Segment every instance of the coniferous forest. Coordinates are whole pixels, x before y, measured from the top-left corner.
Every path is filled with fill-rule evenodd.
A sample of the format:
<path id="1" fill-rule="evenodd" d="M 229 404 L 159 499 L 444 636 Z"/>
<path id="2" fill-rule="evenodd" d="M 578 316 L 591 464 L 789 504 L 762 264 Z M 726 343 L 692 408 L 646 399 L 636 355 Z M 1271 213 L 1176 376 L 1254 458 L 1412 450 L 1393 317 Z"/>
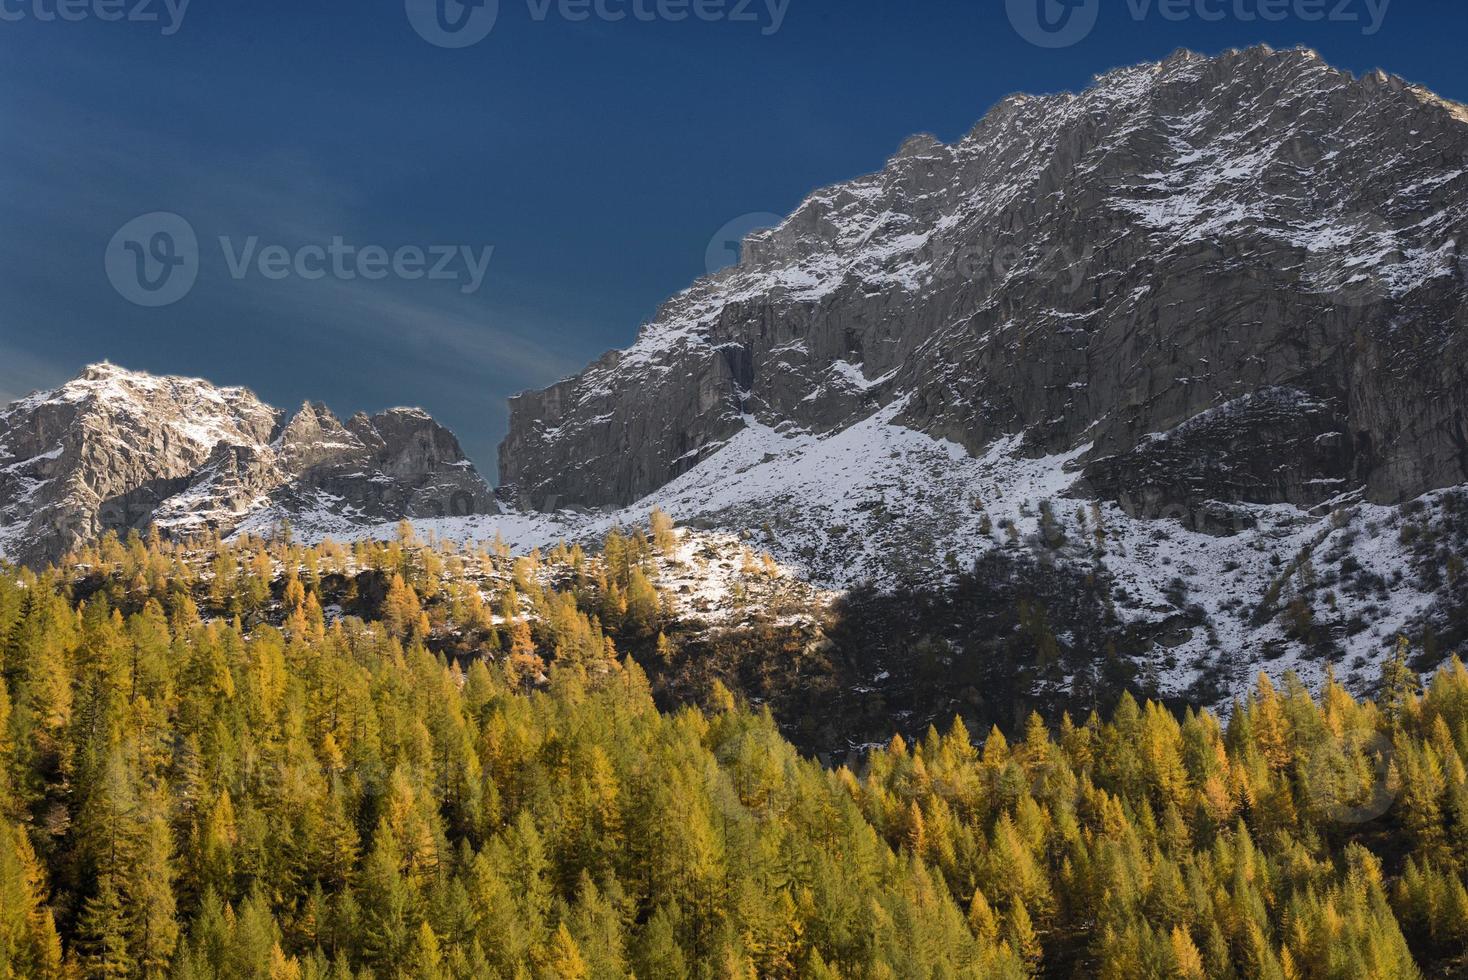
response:
<path id="1" fill-rule="evenodd" d="M 12 568 L 0 577 L 0 977 L 539 978 L 825 977 L 1390 978 L 1456 974 L 1468 949 L 1468 672 L 1456 661 L 1425 683 L 1409 671 L 1406 645 L 1384 663 L 1375 699 L 1265 680 L 1223 720 L 1123 697 L 1108 714 L 976 733 L 959 722 L 832 767 L 799 755 L 770 715 L 714 681 L 700 704 L 658 710 L 643 665 L 613 637 L 642 637 L 649 657 L 665 656 L 667 607 L 645 567 L 673 535 L 666 524 L 610 539 L 596 558 L 573 549 L 513 559 L 502 546 L 438 546 L 404 531 L 396 542 L 301 547 L 289 538 L 182 544 L 109 538 L 41 574 Z"/>

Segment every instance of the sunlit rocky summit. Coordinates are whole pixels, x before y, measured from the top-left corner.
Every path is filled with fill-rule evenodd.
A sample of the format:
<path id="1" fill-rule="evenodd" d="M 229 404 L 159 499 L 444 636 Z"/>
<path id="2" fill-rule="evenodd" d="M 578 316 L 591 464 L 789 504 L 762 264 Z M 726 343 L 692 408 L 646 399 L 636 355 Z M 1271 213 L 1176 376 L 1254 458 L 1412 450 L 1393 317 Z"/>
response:
<path id="1" fill-rule="evenodd" d="M 515 399 L 500 472 L 518 499 L 541 509 L 659 504 L 681 519 L 752 531 L 767 547 L 829 585 L 945 581 L 998 555 L 1101 581 L 1097 617 L 1141 630 L 1165 688 L 1189 689 L 1207 669 L 1245 676 L 1262 663 L 1310 672 L 1375 656 L 1402 631 L 1441 648 L 1464 640 L 1462 579 L 1440 549 L 1461 538 L 1457 487 L 1468 482 L 1468 370 L 1463 243 L 1468 233 L 1468 109 L 1381 71 L 1358 77 L 1331 67 L 1312 51 L 1255 48 L 1208 57 L 1182 51 L 1162 62 L 1108 72 L 1083 93 L 1007 97 L 955 144 L 914 136 L 880 172 L 816 192 L 776 227 L 749 237 L 738 265 L 700 281 L 665 304 L 629 349 L 608 354 L 576 377 Z"/>
<path id="2" fill-rule="evenodd" d="M 153 376 L 99 363 L 58 389 L 36 393 L 0 411 L 0 552 L 16 560 L 40 563 L 104 532 L 156 527 L 172 537 L 216 531 L 228 535 L 250 516 L 266 509 L 277 522 L 295 513 L 332 514 L 345 526 L 371 527 L 386 521 L 482 513 L 495 508 L 492 494 L 462 452 L 455 437 L 421 410 L 396 409 L 371 416 L 360 413 L 343 424 L 322 405 L 308 404 L 292 415 L 267 405 L 246 389 L 217 387 L 202 380 Z"/>
<path id="3" fill-rule="evenodd" d="M 759 427 L 831 436 L 889 410 L 892 423 L 958 443 L 977 457 L 1008 438 L 1024 456 L 1069 453 L 1095 493 L 1141 510 L 1180 507 L 1200 526 L 1224 503 L 1319 505 L 1352 490 L 1385 504 L 1468 480 L 1462 240 L 1468 227 L 1468 110 L 1384 73 L 1355 78 L 1307 51 L 1258 48 L 1207 58 L 1189 53 L 1103 75 L 1085 93 L 1007 98 L 956 144 L 914 136 L 881 172 L 816 192 L 777 228 L 749 238 L 740 263 L 671 299 L 628 350 L 610 354 L 574 378 L 514 400 L 511 432 L 501 451 L 501 474 L 532 502 L 624 506 L 684 475 Z"/>

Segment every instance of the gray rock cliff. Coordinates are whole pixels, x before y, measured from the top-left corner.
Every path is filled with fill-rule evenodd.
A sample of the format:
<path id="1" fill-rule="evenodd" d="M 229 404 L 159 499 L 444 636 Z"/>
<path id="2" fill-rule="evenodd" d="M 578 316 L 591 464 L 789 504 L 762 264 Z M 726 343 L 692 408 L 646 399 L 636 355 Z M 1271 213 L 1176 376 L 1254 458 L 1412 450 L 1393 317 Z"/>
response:
<path id="1" fill-rule="evenodd" d="M 1468 480 L 1468 370 L 1463 245 L 1468 232 L 1468 110 L 1381 72 L 1354 78 L 1307 51 L 1258 48 L 1207 58 L 1182 51 L 1164 62 L 1110 72 L 1081 94 L 1008 97 L 954 145 L 913 137 L 881 172 L 816 192 L 776 228 L 748 238 L 739 265 L 702 280 L 667 303 L 629 349 L 609 354 L 575 377 L 514 399 L 500 458 L 502 479 L 534 506 L 626 506 L 687 472 L 752 423 L 824 436 L 899 403 L 894 422 L 981 452 L 1002 437 L 1020 435 L 1034 456 L 1082 448 L 1083 488 L 1138 512 L 1184 512 L 1201 525 L 1215 502 L 1315 504 L 1359 487 L 1373 502 L 1394 503 Z"/>

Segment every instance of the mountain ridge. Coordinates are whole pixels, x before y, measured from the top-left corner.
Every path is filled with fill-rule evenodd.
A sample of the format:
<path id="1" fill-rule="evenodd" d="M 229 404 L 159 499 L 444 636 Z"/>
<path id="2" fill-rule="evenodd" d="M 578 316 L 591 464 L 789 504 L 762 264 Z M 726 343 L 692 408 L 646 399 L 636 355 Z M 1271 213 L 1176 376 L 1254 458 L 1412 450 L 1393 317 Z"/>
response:
<path id="1" fill-rule="evenodd" d="M 981 453 L 995 438 L 1025 430 L 1038 450 L 1067 451 L 1097 426 L 1094 479 L 1104 483 L 1144 436 L 1331 360 L 1338 338 L 1391 319 L 1382 307 L 1408 298 L 1446 322 L 1462 316 L 1461 305 L 1436 279 L 1463 280 L 1458 236 L 1465 214 L 1463 174 L 1439 168 L 1436 153 L 1462 159 L 1468 111 L 1383 72 L 1356 77 L 1330 68 L 1312 51 L 1255 48 L 1210 59 L 1184 52 L 1160 63 L 1109 71 L 1084 93 L 1007 98 L 953 146 L 914 136 L 881 172 L 816 191 L 776 228 L 749 237 L 739 266 L 700 280 L 665 304 L 628 350 L 607 354 L 579 375 L 512 400 L 511 429 L 501 448 L 501 478 L 532 504 L 625 505 L 665 485 L 741 430 L 746 414 L 819 432 L 836 430 L 905 393 L 914 395 L 903 422 Z M 1374 500 L 1396 502 L 1468 477 L 1451 412 L 1398 457 L 1373 460 L 1414 423 L 1375 404 L 1333 409 L 1331 422 L 1363 423 L 1370 444 L 1358 454 L 1354 441 L 1271 496 L 1301 501 L 1309 480 L 1364 479 Z M 1182 303 L 1207 304 L 1197 289 L 1204 275 L 1224 277 L 1235 309 L 1211 315 L 1210 331 L 1271 323 L 1244 343 L 1291 347 L 1284 320 L 1316 325 L 1316 348 L 1273 371 L 1240 369 L 1189 392 L 1172 383 L 1158 341 L 1125 328 L 1155 318 L 1158 331 L 1188 327 L 1168 309 Z M 1371 127 L 1424 135 L 1421 146 L 1361 164 L 1348 138 Z M 1375 191 L 1403 214 L 1380 216 L 1342 206 L 1338 175 L 1352 175 L 1358 198 Z M 1374 249 L 1379 269 L 1358 294 L 1338 297 L 1361 253 Z M 1149 298 L 1132 294 L 1172 273 L 1193 282 L 1193 292 Z M 1316 119 L 1303 129 L 1239 111 L 1239 100 L 1284 117 L 1302 107 Z M 1140 372 L 1106 360 L 1144 343 L 1154 348 Z M 1335 377 L 1356 367 L 1332 362 L 1331 375 L 1305 387 L 1345 389 L 1359 380 Z M 1433 388 L 1461 413 L 1456 373 Z M 1449 197 L 1432 229 L 1407 221 Z M 1197 358 L 1225 359 L 1228 353 L 1189 336 Z M 1229 146 L 1245 137 L 1261 143 L 1268 159 Z M 1181 109 L 1221 117 L 1182 126 Z M 1133 395 L 1156 403 L 1121 419 Z M 1066 331 L 1099 338 L 1088 346 L 1067 345 Z M 1006 320 L 1016 313 L 1032 319 L 1019 329 Z M 1025 341 L 1040 343 L 1014 362 Z"/>
<path id="2" fill-rule="evenodd" d="M 86 367 L 75 379 L 55 389 L 33 393 L 0 411 L 0 554 L 27 562 L 43 562 L 110 529 L 122 533 L 155 525 L 166 534 L 232 533 L 249 514 L 268 509 L 276 520 L 288 520 L 293 512 L 329 510 L 360 526 L 402 518 L 478 513 L 498 509 L 492 495 L 450 433 L 419 408 L 394 408 L 370 416 L 361 412 L 343 424 L 321 403 L 307 403 L 294 414 L 269 406 L 244 387 L 221 388 L 201 379 L 143 374 L 104 362 Z"/>
<path id="3" fill-rule="evenodd" d="M 1314 51 L 1255 48 L 1206 57 L 1183 51 L 1162 62 L 1111 70 L 1083 92 L 1002 99 L 956 144 L 912 136 L 881 171 L 815 191 L 776 227 L 750 235 L 738 265 L 699 280 L 663 305 L 629 348 L 604 355 L 580 374 L 512 400 L 510 431 L 501 447 L 502 488 L 523 510 L 494 526 L 517 546 L 607 529 L 655 506 L 694 526 L 738 530 L 827 588 L 947 589 L 996 557 L 1067 568 L 1092 582 L 1114 625 L 1097 637 L 1054 623 L 1062 647 L 1137 642 L 1164 692 L 1234 690 L 1258 668 L 1320 680 L 1331 663 L 1358 677 L 1403 634 L 1439 652 L 1468 637 L 1462 576 L 1444 575 L 1441 548 L 1463 544 L 1462 486 L 1468 483 L 1468 310 L 1462 242 L 1468 233 L 1468 109 L 1380 70 L 1358 76 L 1332 68 Z"/>

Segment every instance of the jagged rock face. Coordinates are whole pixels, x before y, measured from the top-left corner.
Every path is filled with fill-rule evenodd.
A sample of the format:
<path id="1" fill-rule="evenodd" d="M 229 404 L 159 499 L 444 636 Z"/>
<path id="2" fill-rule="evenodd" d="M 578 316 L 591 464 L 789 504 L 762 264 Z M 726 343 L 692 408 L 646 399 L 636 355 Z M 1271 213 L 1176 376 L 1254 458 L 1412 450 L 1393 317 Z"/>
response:
<path id="1" fill-rule="evenodd" d="M 0 551 L 28 560 L 54 556 L 76 542 L 94 536 L 107 527 L 133 527 L 166 500 L 186 487 L 219 442 L 250 445 L 268 442 L 280 415 L 243 389 L 220 389 L 181 379 L 151 378 L 102 365 L 89 368 L 64 388 L 23 399 L 0 414 Z"/>
<path id="2" fill-rule="evenodd" d="M 839 431 L 897 402 L 896 422 L 981 453 L 1000 437 L 1020 434 L 1033 455 L 1084 449 L 1077 492 L 1116 499 L 1130 510 L 1205 512 L 1216 502 L 1316 504 L 1360 487 L 1376 502 L 1396 502 L 1468 480 L 1463 240 L 1468 224 L 1468 110 L 1384 74 L 1356 77 L 1331 69 L 1311 52 L 1258 48 L 1209 59 L 1181 52 L 1164 63 L 1110 72 L 1083 94 L 1008 98 L 954 146 L 914 137 L 882 172 L 816 193 L 776 229 L 749 238 L 740 265 L 703 280 L 669 302 L 628 351 L 611 353 L 578 376 L 512 401 L 510 432 L 501 449 L 501 477 L 533 505 L 626 505 L 706 460 L 750 423 L 817 434 Z"/>
<path id="3" fill-rule="evenodd" d="M 307 403 L 291 420 L 275 441 L 278 445 L 277 455 L 283 467 L 295 471 L 303 471 L 346 456 L 361 455 L 365 448 L 359 439 L 343 425 L 324 405 Z"/>
<path id="4" fill-rule="evenodd" d="M 412 517 L 494 513 L 497 509 L 491 492 L 464 456 L 454 436 L 420 410 L 398 409 L 342 424 L 324 406 L 309 404 L 290 417 L 243 389 L 215 387 L 199 380 L 155 377 L 105 365 L 92 366 L 62 388 L 24 398 L 0 413 L 0 556 L 31 563 L 43 562 L 105 531 L 157 526 L 166 533 L 231 532 L 247 519 L 317 523 L 327 518 L 335 527 L 366 526 Z"/>
<path id="5" fill-rule="evenodd" d="M 389 521 L 405 518 L 429 518 L 497 513 L 498 509 L 491 492 L 468 462 L 455 436 L 423 412 L 412 409 L 396 409 L 373 416 L 357 415 L 347 424 L 346 431 L 357 440 L 358 450 L 326 465 L 319 465 L 305 472 L 299 482 L 347 502 L 364 520 Z"/>

